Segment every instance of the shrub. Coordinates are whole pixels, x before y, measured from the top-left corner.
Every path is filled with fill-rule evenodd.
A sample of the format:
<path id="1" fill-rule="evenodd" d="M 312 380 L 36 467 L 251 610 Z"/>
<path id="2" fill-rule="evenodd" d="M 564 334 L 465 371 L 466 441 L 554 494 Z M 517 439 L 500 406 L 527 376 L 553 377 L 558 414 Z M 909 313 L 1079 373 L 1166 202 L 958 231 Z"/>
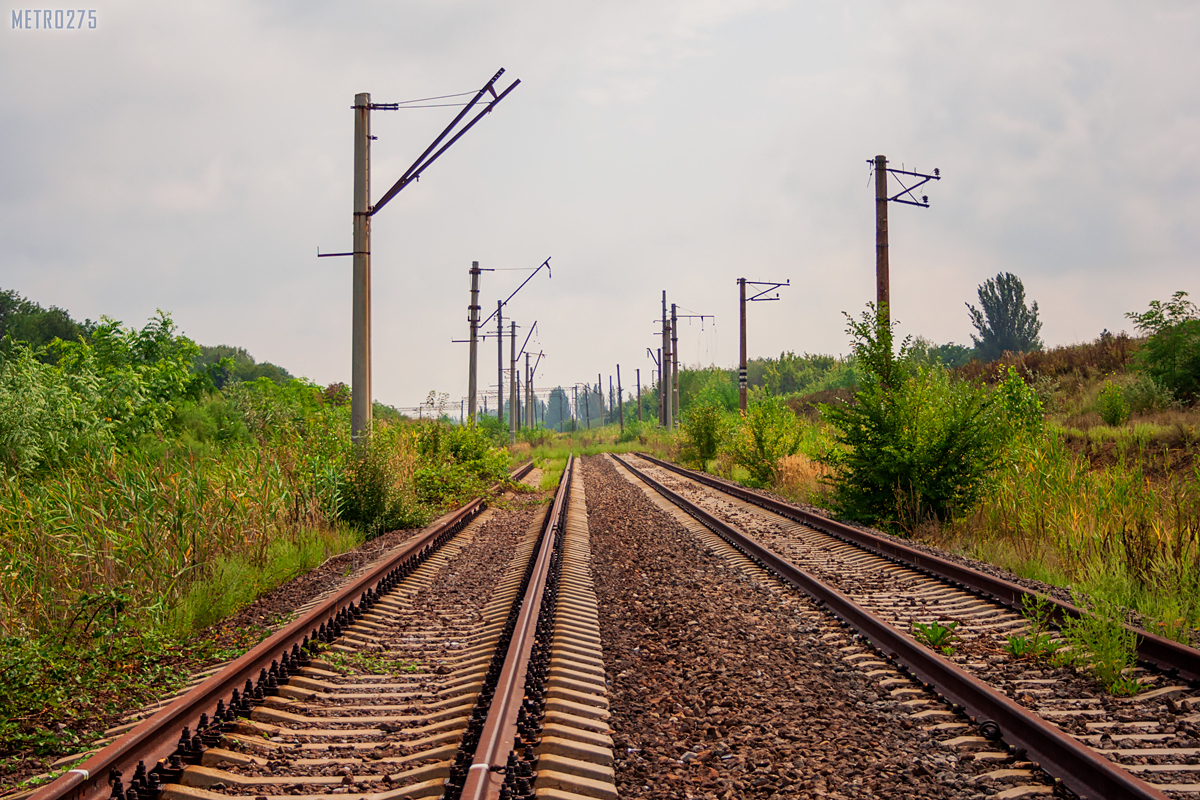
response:
<path id="1" fill-rule="evenodd" d="M 1115 427 L 1122 425 L 1129 420 L 1130 412 L 1130 407 L 1120 386 L 1106 380 L 1098 395 L 1096 403 L 1097 411 L 1105 424 Z"/>
<path id="2" fill-rule="evenodd" d="M 719 449 L 726 436 L 725 414 L 721 406 L 712 402 L 698 402 L 691 405 L 680 424 L 681 438 L 680 459 L 686 464 L 703 468 L 708 462 L 716 457 Z"/>
<path id="3" fill-rule="evenodd" d="M 1161 383 L 1149 375 L 1143 373 L 1137 375 L 1134 380 L 1124 387 L 1124 397 L 1128 403 L 1130 412 L 1135 413 L 1166 410 L 1172 406 L 1173 398 L 1170 391 Z"/>
<path id="4" fill-rule="evenodd" d="M 1152 378 L 1158 381 L 1180 399 L 1190 401 L 1200 394 L 1200 309 L 1187 299 L 1187 293 L 1180 291 L 1174 294 L 1172 299 L 1164 304 L 1156 300 L 1151 302 L 1149 310 L 1141 314 L 1130 312 L 1126 314 L 1140 331 L 1150 336 L 1135 358 L 1141 369 Z"/>
<path id="5" fill-rule="evenodd" d="M 892 353 L 890 326 L 879 325 L 872 308 L 859 323 L 851 319 L 848 330 L 854 340 L 853 349 L 864 370 L 864 380 L 852 403 L 822 407 L 823 418 L 830 424 L 834 446 L 825 449 L 819 459 L 831 469 L 829 505 L 843 517 L 870 523 L 883 523 L 909 532 L 929 518 L 944 522 L 976 503 L 993 468 L 999 464 L 1009 441 L 1019 430 L 1041 425 L 1040 406 L 1035 395 L 1013 371 L 995 394 L 983 386 L 953 379 L 944 367 L 923 367 L 912 375 Z M 901 359 L 908 348 L 901 346 Z"/>
<path id="6" fill-rule="evenodd" d="M 775 480 L 780 459 L 793 455 L 799 450 L 801 435 L 798 419 L 782 399 L 775 397 L 755 397 L 749 405 L 748 411 L 742 415 L 730 437 L 729 450 L 735 463 L 745 468 L 751 474 L 748 483 L 759 488 L 769 487 Z"/>

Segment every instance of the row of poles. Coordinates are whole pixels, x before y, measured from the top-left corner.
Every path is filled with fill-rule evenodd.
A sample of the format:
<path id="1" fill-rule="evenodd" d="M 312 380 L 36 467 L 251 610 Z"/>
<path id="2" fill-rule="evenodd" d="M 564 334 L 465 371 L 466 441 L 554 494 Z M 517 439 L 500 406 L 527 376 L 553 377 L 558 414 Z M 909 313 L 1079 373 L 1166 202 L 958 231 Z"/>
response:
<path id="1" fill-rule="evenodd" d="M 422 107 L 411 103 L 372 104 L 369 93 L 355 94 L 353 210 L 353 251 L 321 254 L 317 257 L 349 256 L 353 258 L 351 429 L 356 442 L 369 433 L 372 419 L 371 360 L 370 219 L 398 194 L 521 83 L 518 79 L 498 94 L 493 86 L 505 72 L 502 68 L 464 106 L 456 117 L 376 204 L 370 204 L 370 142 L 376 138 L 370 134 L 370 111 Z M 876 187 L 876 236 L 877 308 L 880 327 L 890 324 L 887 202 L 897 202 L 928 208 L 928 197 L 914 195 L 915 189 L 931 180 L 941 180 L 938 169 L 932 175 L 888 167 L 883 154 L 867 161 L 872 165 Z M 674 430 L 679 416 L 678 320 L 689 317 L 705 318 L 711 315 L 679 315 L 677 304 L 671 303 L 668 318 L 666 290 L 662 291 L 661 346 L 656 353 L 646 348 L 659 370 L 659 425 Z M 740 342 L 738 376 L 739 406 L 745 412 L 748 398 L 746 303 L 779 298 L 765 295 L 791 283 L 749 281 L 738 277 L 740 309 Z M 477 419 L 477 349 L 481 326 L 492 318 L 480 322 L 479 279 L 482 269 L 472 261 L 471 276 L 468 424 Z M 496 335 L 498 345 L 497 382 L 498 415 L 504 407 L 503 307 L 544 267 L 550 272 L 549 257 L 505 300 L 496 302 Z M 510 320 L 509 395 L 510 441 L 515 441 L 519 410 L 516 323 Z M 525 426 L 534 427 L 536 423 L 533 377 L 544 353 L 533 354 L 525 350 L 537 323 L 532 324 L 520 354 L 525 355 Z M 458 124 L 488 93 L 492 98 L 475 117 L 455 133 Z M 623 393 L 617 365 L 618 418 L 623 430 Z M 887 174 L 895 175 L 902 191 L 888 197 Z M 640 369 L 637 371 L 638 419 L 642 416 Z M 590 428 L 590 408 L 585 384 L 585 411 Z M 572 388 L 576 412 L 578 408 L 577 385 Z M 597 385 L 603 411 L 602 382 Z M 756 293 L 747 297 L 747 287 L 756 287 Z"/>

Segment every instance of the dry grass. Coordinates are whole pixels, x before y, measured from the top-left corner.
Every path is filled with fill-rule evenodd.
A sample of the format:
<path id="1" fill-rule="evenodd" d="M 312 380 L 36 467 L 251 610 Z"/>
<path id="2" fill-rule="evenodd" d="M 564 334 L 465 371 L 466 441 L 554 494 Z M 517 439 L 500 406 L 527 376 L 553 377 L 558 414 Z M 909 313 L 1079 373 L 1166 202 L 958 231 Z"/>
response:
<path id="1" fill-rule="evenodd" d="M 774 490 L 780 494 L 803 503 L 809 503 L 824 490 L 821 480 L 829 474 L 829 469 L 804 455 L 799 453 L 781 458 L 777 465 Z"/>

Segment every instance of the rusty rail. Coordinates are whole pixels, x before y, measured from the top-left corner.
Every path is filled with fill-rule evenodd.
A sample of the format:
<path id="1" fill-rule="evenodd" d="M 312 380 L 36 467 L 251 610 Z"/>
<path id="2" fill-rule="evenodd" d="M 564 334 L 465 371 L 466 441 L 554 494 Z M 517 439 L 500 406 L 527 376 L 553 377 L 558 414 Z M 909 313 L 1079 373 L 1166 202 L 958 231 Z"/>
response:
<path id="1" fill-rule="evenodd" d="M 1010 744 L 1025 749 L 1030 759 L 1080 797 L 1108 800 L 1166 800 L 1165 794 L 1106 759 L 1053 726 L 890 625 L 831 586 L 826 585 L 745 534 L 717 519 L 623 460 L 621 465 L 761 566 L 801 589 L 868 639 L 886 657 L 921 682 L 934 686 L 944 699 L 980 721 L 982 727 L 991 721 Z"/>
<path id="2" fill-rule="evenodd" d="M 827 518 L 704 473 L 686 469 L 643 453 L 637 453 L 640 457 L 656 465 L 734 496 L 784 517 L 803 524 L 846 542 L 862 547 L 894 562 L 917 569 L 998 602 L 1019 612 L 1023 610 L 1024 597 L 1050 604 L 1055 622 L 1060 623 L 1066 617 L 1079 618 L 1087 613 L 1074 605 L 903 544 Z M 1200 651 L 1142 629 L 1127 625 L 1125 627 L 1136 635 L 1138 660 L 1172 676 L 1200 686 Z"/>
<path id="3" fill-rule="evenodd" d="M 374 603 L 381 587 L 423 561 L 483 510 L 485 502 L 478 498 L 438 520 L 395 552 L 394 556 L 346 586 L 299 619 L 285 626 L 229 665 L 88 759 L 36 791 L 29 800 L 108 800 L 111 794 L 109 779 L 114 770 L 131 777 L 140 761 L 150 766 L 175 754 L 182 743 L 180 732 L 186 729 L 199 732 L 201 716 L 218 720 L 218 707 L 228 709 L 235 692 L 248 687 L 268 669 L 280 662 L 286 663 L 298 654 L 302 659 L 306 646 L 322 632 L 336 630 Z M 533 469 L 532 461 L 512 472 L 509 479 L 518 481 Z"/>
<path id="4" fill-rule="evenodd" d="M 549 583 L 552 559 L 559 533 L 565 525 L 568 494 L 573 475 L 574 456 L 570 455 L 564 469 L 528 583 L 522 596 L 520 609 L 483 729 L 460 796 L 464 800 L 494 800 L 499 797 L 516 736 L 518 715 L 524 701 L 526 678 L 541 608 Z"/>

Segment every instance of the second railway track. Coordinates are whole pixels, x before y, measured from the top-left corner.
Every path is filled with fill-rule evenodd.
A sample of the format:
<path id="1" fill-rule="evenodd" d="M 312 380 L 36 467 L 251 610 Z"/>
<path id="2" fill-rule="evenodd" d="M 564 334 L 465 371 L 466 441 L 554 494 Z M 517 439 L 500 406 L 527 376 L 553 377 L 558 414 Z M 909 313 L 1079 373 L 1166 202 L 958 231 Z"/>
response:
<path id="1" fill-rule="evenodd" d="M 1027 622 L 1009 606 L 967 590 L 948 577 L 936 577 L 850 543 L 821 530 L 722 491 L 716 482 L 699 483 L 681 470 L 668 470 L 663 463 L 639 458 L 625 460 L 669 491 L 696 505 L 696 515 L 705 512 L 837 590 L 899 632 L 908 632 L 914 622 L 956 622 L 963 641 L 950 660 L 955 668 L 996 690 L 1069 736 L 1080 746 L 1146 782 L 1143 789 L 1135 780 L 1121 790 L 1110 786 L 1102 796 L 1155 796 L 1155 791 L 1194 797 L 1200 790 L 1200 693 L 1194 683 L 1153 668 L 1138 668 L 1132 673 L 1143 686 L 1135 697 L 1115 698 L 1073 671 L 1014 658 L 1003 649 L 1007 636 L 1023 631 Z M 1075 769 L 1082 774 L 1069 775 L 1045 753 L 1045 766 L 1084 793 L 1095 795 L 1098 782 L 1089 787 L 1080 779 L 1105 767 L 1082 760 Z M 1009 738 L 1021 738 L 1015 722 L 1006 733 Z M 1178 659 L 1189 658 L 1188 648 L 1179 648 Z M 985 748 L 985 740 L 973 743 Z"/>

